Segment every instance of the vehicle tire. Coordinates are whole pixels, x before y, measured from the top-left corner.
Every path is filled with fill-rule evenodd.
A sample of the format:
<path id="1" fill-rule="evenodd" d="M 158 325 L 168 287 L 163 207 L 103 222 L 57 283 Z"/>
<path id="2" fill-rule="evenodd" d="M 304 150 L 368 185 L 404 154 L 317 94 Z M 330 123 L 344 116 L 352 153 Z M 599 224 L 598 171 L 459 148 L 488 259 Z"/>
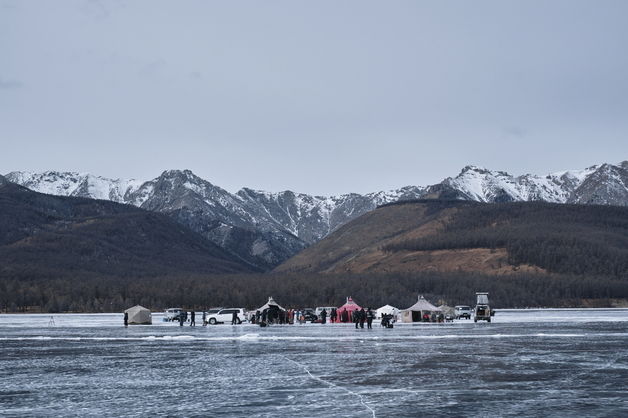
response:
<path id="1" fill-rule="evenodd" d="M 491 322 L 491 318 L 489 317 L 487 320 L 487 322 L 491 323 L 489 322 Z"/>
<path id="2" fill-rule="evenodd" d="M 477 319 L 478 318 L 474 319 L 474 322 L 477 323 Z"/>
<path id="3" fill-rule="evenodd" d="M 211 318 L 210 317 L 209 324 L 214 325 L 218 324 L 217 323 L 217 322 L 215 318 Z"/>

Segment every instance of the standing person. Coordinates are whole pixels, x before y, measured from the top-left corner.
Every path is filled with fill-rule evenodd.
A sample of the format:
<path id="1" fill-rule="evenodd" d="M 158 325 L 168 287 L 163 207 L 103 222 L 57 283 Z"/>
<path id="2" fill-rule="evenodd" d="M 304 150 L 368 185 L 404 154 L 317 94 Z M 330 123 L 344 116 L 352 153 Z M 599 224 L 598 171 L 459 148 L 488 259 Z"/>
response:
<path id="1" fill-rule="evenodd" d="M 180 311 L 182 312 L 179 312 L 179 320 L 180 326 L 183 326 L 184 320 L 185 322 L 184 312 Z"/>
<path id="2" fill-rule="evenodd" d="M 333 324 L 334 323 L 336 322 L 337 314 L 336 309 L 334 308 L 332 308 L 330 315 L 330 320 Z"/>
<path id="3" fill-rule="evenodd" d="M 367 310 L 366 314 L 367 326 L 368 329 L 372 329 L 372 324 L 374 316 L 372 311 L 370 307 Z"/>
<path id="4" fill-rule="evenodd" d="M 363 307 L 360 311 L 359 322 L 360 320 L 360 328 L 364 329 L 364 323 L 366 319 L 366 313 Z"/>
<path id="5" fill-rule="evenodd" d="M 327 315 L 326 309 L 323 309 L 320 315 L 321 315 L 321 323 L 324 324 L 326 323 L 326 319 Z"/>
<path id="6" fill-rule="evenodd" d="M 124 314 L 124 326 L 127 327 L 128 327 L 128 314 L 126 311 Z"/>
<path id="7" fill-rule="evenodd" d="M 259 323 L 261 318 L 261 314 L 259 310 L 257 310 L 255 314 L 255 322 L 258 323 Z"/>
<path id="8" fill-rule="evenodd" d="M 355 324 L 355 328 L 358 329 L 359 325 L 360 318 L 360 314 L 359 310 L 356 310 L 352 312 L 353 321 Z"/>
<path id="9" fill-rule="evenodd" d="M 206 317 L 206 313 L 204 310 L 202 313 L 202 318 L 203 326 L 206 326 L 207 324 Z"/>
<path id="10" fill-rule="evenodd" d="M 237 325 L 239 321 L 238 315 L 236 310 L 232 314 L 232 318 L 231 325 Z"/>
<path id="11" fill-rule="evenodd" d="M 190 314 L 190 326 L 195 326 L 195 312 L 193 309 Z"/>

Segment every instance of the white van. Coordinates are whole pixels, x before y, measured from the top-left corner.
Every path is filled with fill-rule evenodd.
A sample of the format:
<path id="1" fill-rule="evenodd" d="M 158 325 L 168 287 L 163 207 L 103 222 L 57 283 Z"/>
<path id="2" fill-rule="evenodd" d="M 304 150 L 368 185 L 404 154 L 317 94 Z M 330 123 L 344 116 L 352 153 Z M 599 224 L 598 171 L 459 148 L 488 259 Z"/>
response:
<path id="1" fill-rule="evenodd" d="M 165 312 L 165 320 L 170 321 L 178 321 L 179 319 L 179 315 L 183 312 L 182 308 L 168 308 Z"/>
<path id="2" fill-rule="evenodd" d="M 455 306 L 455 319 L 470 319 L 471 317 L 472 309 L 470 306 L 464 305 L 457 305 L 459 306 Z"/>
<path id="3" fill-rule="evenodd" d="M 328 318 L 330 317 L 330 312 L 331 314 L 332 309 L 336 309 L 336 307 L 316 307 L 315 312 L 314 312 L 317 317 L 320 318 L 320 315 L 323 310 L 325 310 Z"/>

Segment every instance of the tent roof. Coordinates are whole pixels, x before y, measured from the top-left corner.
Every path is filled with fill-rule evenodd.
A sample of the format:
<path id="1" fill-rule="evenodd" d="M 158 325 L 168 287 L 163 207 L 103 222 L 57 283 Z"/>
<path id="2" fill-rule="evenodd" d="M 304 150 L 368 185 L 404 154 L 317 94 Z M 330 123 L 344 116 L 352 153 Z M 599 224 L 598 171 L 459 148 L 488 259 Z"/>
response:
<path id="1" fill-rule="evenodd" d="M 418 300 L 415 304 L 404 310 L 409 311 L 440 311 L 440 309 L 433 305 L 429 302 L 421 295 L 419 295 Z"/>
<path id="2" fill-rule="evenodd" d="M 377 309 L 377 312 L 398 312 L 399 310 L 399 309 L 393 306 L 387 304 Z"/>
<path id="3" fill-rule="evenodd" d="M 363 308 L 361 307 L 355 303 L 351 297 L 347 297 L 347 299 L 346 303 L 338 308 L 337 310 L 346 310 L 351 311 L 361 309 Z"/>
<path id="4" fill-rule="evenodd" d="M 259 310 L 261 312 L 266 309 L 272 306 L 275 306 L 279 308 L 280 309 L 285 311 L 286 310 L 282 307 L 276 302 L 274 300 L 271 295 L 269 298 L 267 303 L 261 307 L 256 310 Z"/>
<path id="5" fill-rule="evenodd" d="M 130 313 L 128 314 L 135 313 L 142 311 L 146 311 L 150 312 L 150 310 L 140 305 L 136 305 L 124 311 L 126 313 Z"/>

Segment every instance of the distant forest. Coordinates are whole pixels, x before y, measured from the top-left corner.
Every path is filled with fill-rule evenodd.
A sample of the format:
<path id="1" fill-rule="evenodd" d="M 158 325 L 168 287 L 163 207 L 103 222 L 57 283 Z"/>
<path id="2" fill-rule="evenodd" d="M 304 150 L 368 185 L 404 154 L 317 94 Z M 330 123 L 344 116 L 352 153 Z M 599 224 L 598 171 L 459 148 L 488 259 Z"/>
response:
<path id="1" fill-rule="evenodd" d="M 478 204 L 469 204 L 457 213 L 437 234 L 416 239 L 407 240 L 386 245 L 381 249 L 388 252 L 479 248 L 506 248 L 511 265 L 529 264 L 535 265 L 553 273 L 609 277 L 628 280 L 628 218 L 626 208 L 610 206 L 582 205 L 555 205 L 539 202 L 523 204 L 517 203 L 504 203 L 488 205 Z M 446 201 L 439 205 L 448 205 Z"/>
<path id="2" fill-rule="evenodd" d="M 284 275 L 270 274 L 246 274 L 203 276 L 178 276 L 143 278 L 86 277 L 40 280 L 10 279 L 0 280 L 0 311 L 8 312 L 119 312 L 138 303 L 153 310 L 162 310 L 169 307 L 180 307 L 199 310 L 218 306 L 225 307 L 230 306 L 256 308 L 265 303 L 268 296 L 272 296 L 285 307 L 341 306 L 350 295 L 359 304 L 376 308 L 387 303 L 402 308 L 412 305 L 420 293 L 435 304 L 474 304 L 475 291 L 488 291 L 494 307 L 544 307 L 611 306 L 613 299 L 628 299 L 628 280 L 590 276 L 518 274 L 500 277 L 469 273 L 421 273 L 416 274 L 359 274 L 337 276 L 314 274 Z"/>

